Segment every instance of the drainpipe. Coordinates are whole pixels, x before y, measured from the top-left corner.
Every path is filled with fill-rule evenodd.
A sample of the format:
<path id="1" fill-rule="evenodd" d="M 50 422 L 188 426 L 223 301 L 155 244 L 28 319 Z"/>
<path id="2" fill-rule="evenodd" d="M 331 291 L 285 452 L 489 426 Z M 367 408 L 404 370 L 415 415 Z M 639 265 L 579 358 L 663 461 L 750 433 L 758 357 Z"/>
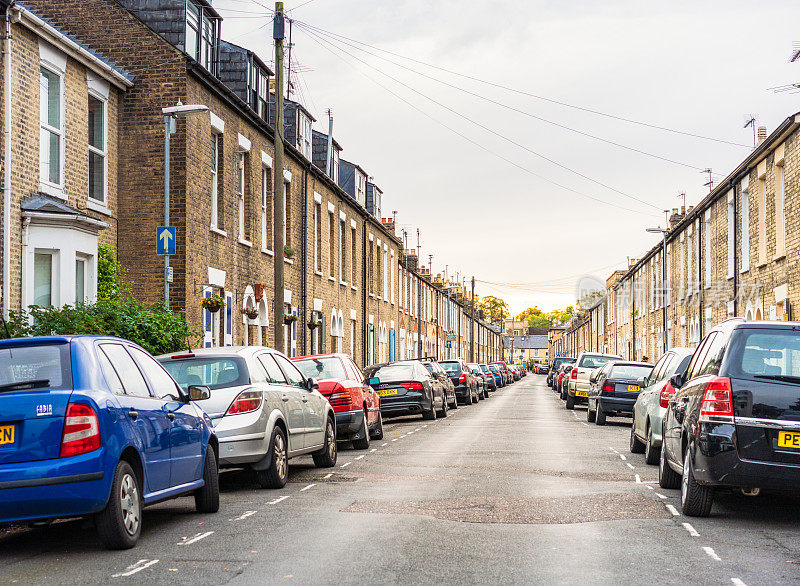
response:
<path id="1" fill-rule="evenodd" d="M 368 259 L 366 254 L 367 250 L 367 235 L 369 222 L 365 220 L 363 224 L 362 235 L 362 252 L 361 256 L 362 260 L 362 323 L 363 331 L 362 347 L 363 367 L 365 368 L 369 365 L 368 360 L 368 347 L 367 340 L 368 336 L 367 307 L 369 283 L 367 281 L 367 263 L 371 259 Z"/>
<path id="2" fill-rule="evenodd" d="M 307 314 L 307 271 L 308 249 L 307 241 L 308 227 L 308 174 L 310 169 L 310 165 L 304 168 L 303 173 L 303 203 L 302 240 L 302 252 L 301 259 L 302 263 L 301 294 L 301 309 L 302 321 L 299 329 L 303 332 L 302 337 L 302 355 L 307 355 L 307 328 L 306 324 Z"/>
<path id="3" fill-rule="evenodd" d="M 5 10 L 4 18 L 5 24 L 2 47 L 4 71 L 4 161 L 3 196 L 3 285 L 2 291 L 3 303 L 3 318 L 8 321 L 10 312 L 11 244 L 10 232 L 11 228 L 11 37 L 11 4 Z"/>
<path id="4" fill-rule="evenodd" d="M 733 316 L 737 316 L 739 308 L 738 307 L 738 279 L 739 269 L 738 271 L 739 256 L 737 250 L 738 245 L 737 228 L 739 220 L 739 207 L 737 195 L 736 184 L 732 180 L 731 187 L 733 191 L 733 248 Z M 727 319 L 727 306 L 725 318 Z"/>

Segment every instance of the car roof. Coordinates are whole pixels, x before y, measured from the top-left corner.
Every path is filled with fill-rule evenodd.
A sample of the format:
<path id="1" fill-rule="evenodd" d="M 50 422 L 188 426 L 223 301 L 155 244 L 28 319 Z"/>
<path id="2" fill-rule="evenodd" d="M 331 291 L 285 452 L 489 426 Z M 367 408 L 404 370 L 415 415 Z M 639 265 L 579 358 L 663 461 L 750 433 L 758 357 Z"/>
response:
<path id="1" fill-rule="evenodd" d="M 183 350 L 158 356 L 159 359 L 164 358 L 192 357 L 211 356 L 222 357 L 251 356 L 256 353 L 265 352 L 283 354 L 278 351 L 269 347 L 259 346 L 224 346 L 220 347 L 200 348 Z"/>
<path id="2" fill-rule="evenodd" d="M 324 358 L 332 358 L 351 359 L 350 356 L 344 353 L 331 353 L 327 354 L 307 355 L 300 356 L 296 356 L 289 359 L 291 360 L 313 359 Z"/>
<path id="3" fill-rule="evenodd" d="M 614 366 L 638 366 L 653 367 L 654 365 L 648 362 L 634 361 L 613 361 L 611 364 Z"/>

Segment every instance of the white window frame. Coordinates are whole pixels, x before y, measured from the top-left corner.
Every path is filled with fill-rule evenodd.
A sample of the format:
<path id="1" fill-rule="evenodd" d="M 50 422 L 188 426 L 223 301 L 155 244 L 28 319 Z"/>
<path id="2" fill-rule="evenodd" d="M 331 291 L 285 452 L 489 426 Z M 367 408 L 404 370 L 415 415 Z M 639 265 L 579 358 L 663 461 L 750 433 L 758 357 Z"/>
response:
<path id="1" fill-rule="evenodd" d="M 42 100 L 46 98 L 40 84 L 40 131 L 39 135 L 40 161 L 39 168 L 40 184 L 39 188 L 41 192 L 63 199 L 68 199 L 64 192 L 65 154 L 65 68 L 44 59 L 40 61 L 40 67 L 57 76 L 59 81 L 59 128 L 53 127 L 41 118 L 42 108 Z M 49 178 L 49 169 L 44 173 L 42 157 L 42 149 L 49 147 L 42 142 L 42 136 L 44 132 L 55 134 L 59 137 L 59 182 L 52 182 Z"/>
<path id="2" fill-rule="evenodd" d="M 88 93 L 90 97 L 99 101 L 102 107 L 102 130 L 103 134 L 102 141 L 102 150 L 95 147 L 88 143 L 88 130 L 87 133 L 87 142 L 89 157 L 89 166 L 91 159 L 91 153 L 102 157 L 103 163 L 103 185 L 102 200 L 95 199 L 88 192 L 89 182 L 87 176 L 87 205 L 92 204 L 102 206 L 107 208 L 108 204 L 108 97 L 90 88 Z"/>
<path id="3" fill-rule="evenodd" d="M 352 290 L 357 288 L 357 260 L 358 258 L 356 253 L 357 241 L 357 225 L 356 221 L 351 219 L 350 226 L 351 239 L 350 246 L 351 280 L 350 282 Z"/>
<path id="4" fill-rule="evenodd" d="M 298 111 L 298 115 L 299 121 L 297 129 L 298 133 L 297 139 L 298 143 L 298 148 L 303 155 L 309 160 L 311 160 L 313 151 L 312 140 L 312 123 L 310 118 L 306 114 L 299 110 Z"/>
<path id="5" fill-rule="evenodd" d="M 329 258 L 329 264 L 328 271 L 330 280 L 336 280 L 336 258 L 337 252 L 335 240 L 336 240 L 336 232 L 338 229 L 335 211 L 335 206 L 329 202 L 328 205 L 328 233 L 330 241 L 328 246 Z"/>
<path id="6" fill-rule="evenodd" d="M 314 193 L 314 211 L 313 215 L 314 233 L 314 244 L 313 248 L 314 252 L 314 273 L 320 276 L 322 275 L 321 266 L 321 253 L 319 244 L 321 232 L 321 195 L 317 193 Z"/>
<path id="7" fill-rule="evenodd" d="M 390 294 L 391 304 L 394 305 L 395 303 L 395 269 L 396 265 L 395 258 L 395 253 L 393 249 L 391 252 L 391 264 L 390 287 Z"/>
<path id="8" fill-rule="evenodd" d="M 246 210 L 245 202 L 246 180 L 247 151 L 239 150 L 236 157 L 236 191 L 238 199 L 238 238 L 240 243 L 246 244 L 250 244 L 249 240 L 245 237 L 245 214 Z"/>
<path id="9" fill-rule="evenodd" d="M 272 219 L 268 217 L 267 212 L 268 207 L 267 204 L 269 197 L 272 195 L 269 191 L 269 178 L 272 171 L 271 166 L 262 162 L 261 218 L 262 220 L 261 224 L 262 230 L 261 238 L 262 242 L 261 247 L 263 252 L 272 253 L 272 243 L 269 241 L 267 228 Z"/>
<path id="10" fill-rule="evenodd" d="M 784 164 L 784 159 L 774 162 L 775 188 L 775 196 L 774 200 L 775 210 L 775 258 L 776 260 L 786 255 L 786 220 L 785 216 L 786 178 L 786 170 Z"/>
<path id="11" fill-rule="evenodd" d="M 341 285 L 347 285 L 347 276 L 346 272 L 348 259 L 347 254 L 347 220 L 345 212 L 340 211 L 339 218 L 339 241 L 338 245 L 339 263 L 339 279 Z"/>
<path id="12" fill-rule="evenodd" d="M 211 204 L 211 219 L 210 226 L 212 230 L 220 230 L 219 225 L 219 189 L 220 175 L 219 170 L 220 154 L 220 141 L 223 136 L 219 133 L 212 131 L 211 135 L 213 143 L 211 179 L 211 195 L 212 199 Z"/>

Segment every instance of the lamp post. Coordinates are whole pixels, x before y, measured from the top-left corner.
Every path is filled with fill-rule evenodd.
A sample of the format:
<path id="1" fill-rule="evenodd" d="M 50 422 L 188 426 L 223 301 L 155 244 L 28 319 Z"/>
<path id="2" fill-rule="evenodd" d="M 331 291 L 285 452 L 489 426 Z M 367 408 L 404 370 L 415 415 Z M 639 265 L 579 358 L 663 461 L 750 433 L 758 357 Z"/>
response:
<path id="1" fill-rule="evenodd" d="M 663 330 L 662 334 L 663 338 L 663 348 L 664 354 L 668 350 L 667 327 L 667 299 L 668 292 L 666 288 L 666 281 L 667 268 L 666 264 L 667 250 L 667 244 L 666 235 L 669 230 L 658 227 L 656 228 L 646 228 L 646 232 L 651 233 L 662 233 L 662 312 Z"/>
<path id="2" fill-rule="evenodd" d="M 176 131 L 176 124 L 177 118 L 208 111 L 208 107 L 204 105 L 182 105 L 179 100 L 177 105 L 173 107 L 162 108 L 162 113 L 164 116 L 164 153 L 165 169 L 164 192 L 164 226 L 169 228 L 170 222 L 170 135 Z M 164 254 L 164 297 L 166 306 L 169 307 L 169 255 Z"/>

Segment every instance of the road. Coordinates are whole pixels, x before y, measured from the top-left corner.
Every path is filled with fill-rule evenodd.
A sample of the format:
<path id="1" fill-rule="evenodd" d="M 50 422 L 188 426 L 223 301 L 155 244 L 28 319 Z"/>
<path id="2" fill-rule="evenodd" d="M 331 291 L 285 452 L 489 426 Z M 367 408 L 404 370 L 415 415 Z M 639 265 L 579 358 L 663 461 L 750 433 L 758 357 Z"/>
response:
<path id="1" fill-rule="evenodd" d="M 719 498 L 710 519 L 690 519 L 677 514 L 679 492 L 657 487 L 657 469 L 628 451 L 629 425 L 625 419 L 612 419 L 606 427 L 585 424 L 585 410 L 566 411 L 558 398 L 544 386 L 544 377 L 531 375 L 477 405 L 461 408 L 435 423 L 408 417 L 385 425 L 385 439 L 360 452 L 342 447 L 336 469 L 317 471 L 308 459 L 293 461 L 288 487 L 278 491 L 261 490 L 247 471 L 232 471 L 222 474 L 222 507 L 216 515 L 196 515 L 191 498 L 171 501 L 146 510 L 141 541 L 133 551 L 109 552 L 101 549 L 86 521 L 64 521 L 45 527 L 13 527 L 0 530 L 0 575 L 3 583 L 157 583 L 200 584 L 223 583 L 347 584 L 382 583 L 647 583 L 768 584 L 800 581 L 800 501 L 781 496 L 748 497 L 730 494 Z"/>

